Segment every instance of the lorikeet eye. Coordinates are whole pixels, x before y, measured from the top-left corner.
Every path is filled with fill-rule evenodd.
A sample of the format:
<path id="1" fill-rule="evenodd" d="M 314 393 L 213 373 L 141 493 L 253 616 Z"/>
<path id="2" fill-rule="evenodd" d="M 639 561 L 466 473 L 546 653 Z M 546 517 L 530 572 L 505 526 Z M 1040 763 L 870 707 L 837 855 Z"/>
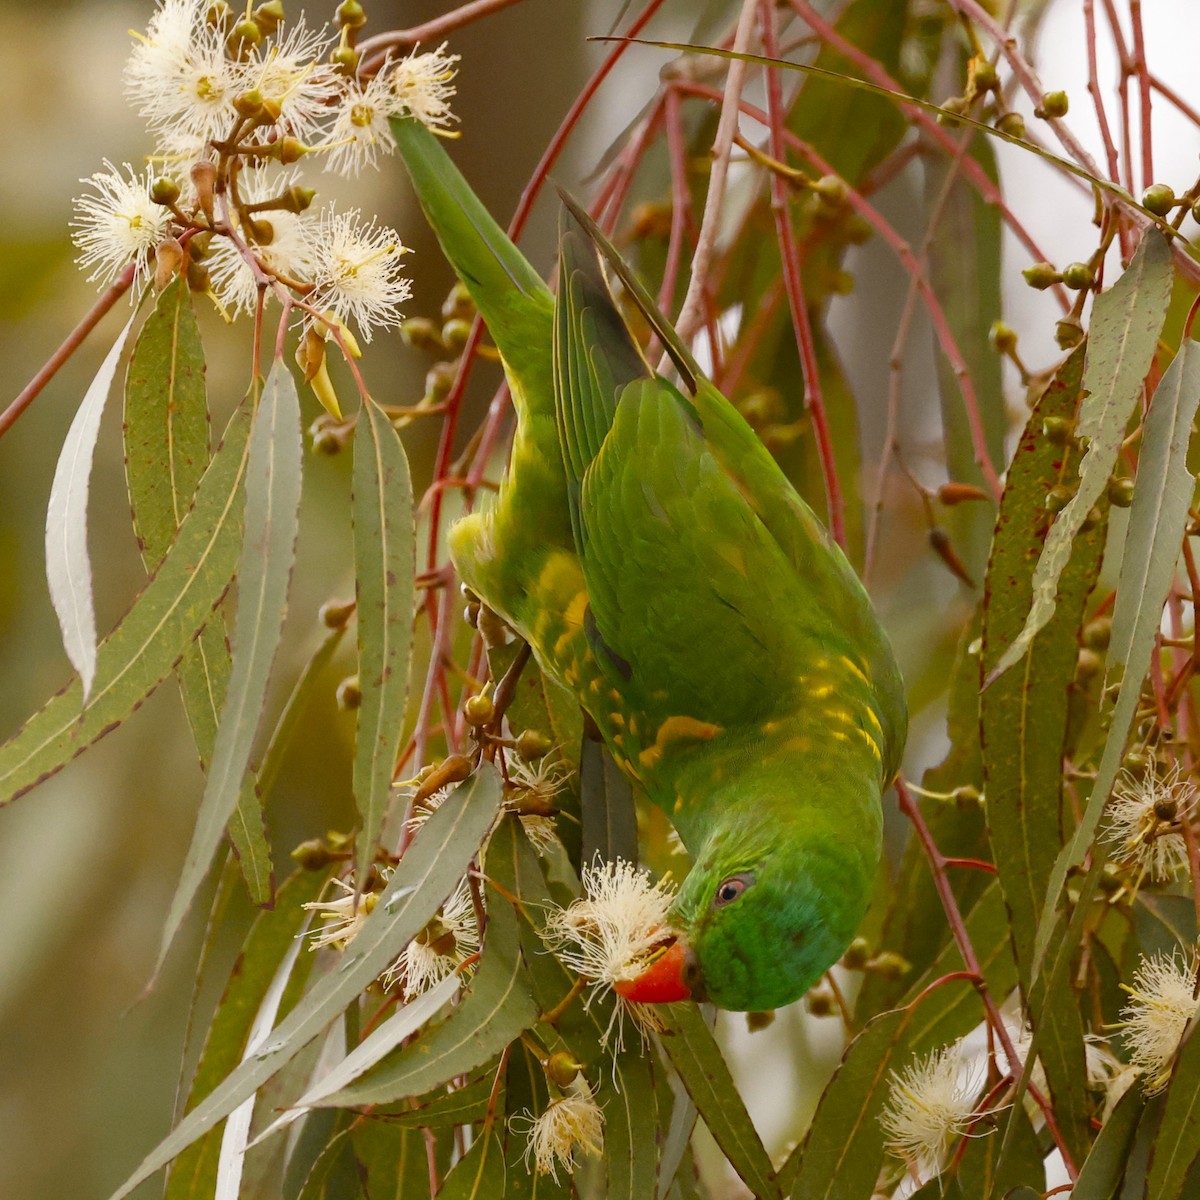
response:
<path id="1" fill-rule="evenodd" d="M 716 891 L 713 903 L 715 908 L 721 908 L 738 899 L 753 880 L 753 876 L 748 874 L 731 876 L 720 884 Z"/>

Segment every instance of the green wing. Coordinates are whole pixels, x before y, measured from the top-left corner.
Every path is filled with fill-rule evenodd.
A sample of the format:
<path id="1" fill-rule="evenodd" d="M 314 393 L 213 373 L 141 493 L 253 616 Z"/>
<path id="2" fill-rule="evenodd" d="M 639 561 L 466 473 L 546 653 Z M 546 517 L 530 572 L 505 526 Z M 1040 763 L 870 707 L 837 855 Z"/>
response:
<path id="1" fill-rule="evenodd" d="M 710 383 L 619 256 L 589 219 L 564 197 L 580 226 L 563 237 L 560 294 L 555 317 L 556 401 L 576 539 L 588 587 L 592 624 L 611 665 L 649 710 L 724 724 L 803 707 L 805 690 L 818 675 L 864 696 L 883 722 L 893 747 L 902 743 L 905 719 L 902 686 L 890 647 L 852 568 L 740 415 Z M 619 317 L 597 258 L 597 249 L 649 320 L 672 358 L 689 396 L 651 371 Z"/>

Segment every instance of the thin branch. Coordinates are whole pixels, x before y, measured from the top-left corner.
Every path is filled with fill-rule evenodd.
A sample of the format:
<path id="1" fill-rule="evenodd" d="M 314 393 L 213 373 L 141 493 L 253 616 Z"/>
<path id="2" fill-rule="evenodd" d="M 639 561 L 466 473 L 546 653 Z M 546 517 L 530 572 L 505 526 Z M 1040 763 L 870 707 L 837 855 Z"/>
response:
<path id="1" fill-rule="evenodd" d="M 131 263 L 108 289 L 103 293 L 84 317 L 15 399 L 0 415 L 0 438 L 4 435 L 41 392 L 84 341 L 99 322 L 128 290 L 135 276 L 136 264 Z"/>

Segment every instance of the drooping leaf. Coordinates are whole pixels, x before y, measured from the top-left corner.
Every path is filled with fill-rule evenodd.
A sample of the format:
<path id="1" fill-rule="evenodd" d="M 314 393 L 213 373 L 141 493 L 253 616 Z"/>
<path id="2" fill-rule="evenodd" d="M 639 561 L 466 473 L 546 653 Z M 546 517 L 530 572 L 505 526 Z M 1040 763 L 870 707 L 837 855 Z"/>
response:
<path id="1" fill-rule="evenodd" d="M 313 1082 L 289 1110 L 273 1122 L 256 1140 L 261 1140 L 285 1128 L 313 1107 L 347 1107 L 357 1101 L 343 1099 L 346 1089 L 352 1089 L 354 1082 L 405 1040 L 415 1034 L 447 1004 L 459 990 L 460 980 L 451 974 L 431 989 L 398 1008 L 393 1014 L 381 1023 L 343 1059 Z M 388 1101 L 398 1097 L 388 1096 Z"/>
<path id="2" fill-rule="evenodd" d="M 365 1177 L 362 1185 L 371 1200 L 428 1200 L 430 1188 L 427 1151 L 423 1135 L 417 1130 L 378 1120 L 370 1119 L 354 1123 L 350 1132 L 355 1156 Z"/>
<path id="3" fill-rule="evenodd" d="M 1079 1174 L 1071 1194 L 1073 1200 L 1113 1200 L 1119 1187 L 1128 1161 L 1133 1140 L 1145 1107 L 1140 1088 L 1135 1083 L 1121 1098 L 1103 1125 L 1086 1159 L 1081 1165 Z"/>
<path id="4" fill-rule="evenodd" d="M 252 1022 L 280 961 L 294 942 L 307 914 L 301 905 L 315 898 L 325 884 L 326 875 L 319 872 L 299 872 L 280 888 L 275 909 L 258 914 L 210 1023 L 189 1095 L 189 1107 L 193 1107 L 233 1070 L 242 1057 Z M 172 1165 L 164 1200 L 187 1200 L 213 1192 L 221 1129 L 213 1129 L 182 1152 Z M 306 955 L 297 967 L 309 968 L 313 957 Z"/>
<path id="5" fill-rule="evenodd" d="M 668 1010 L 668 1028 L 660 1040 L 664 1051 L 682 1081 L 706 1126 L 736 1172 L 760 1200 L 781 1195 L 773 1166 L 746 1109 L 722 1054 L 699 1008 L 692 1003 L 672 1005 Z"/>
<path id="6" fill-rule="evenodd" d="M 604 1111 L 604 1159 L 606 1171 L 606 1196 L 614 1200 L 642 1200 L 655 1195 L 658 1149 L 655 1134 L 658 1122 L 656 1097 L 649 1056 L 628 1053 L 622 1074 L 620 1091 L 615 1085 L 609 1072 L 602 1073 L 595 1098 Z"/>
<path id="7" fill-rule="evenodd" d="M 1084 397 L 1076 429 L 1077 436 L 1088 441 L 1085 455 L 1079 467 L 1079 487 L 1051 526 L 1034 572 L 1032 602 L 1025 625 L 991 669 L 991 680 L 1010 669 L 1026 654 L 1033 640 L 1054 614 L 1060 576 L 1070 560 L 1072 545 L 1106 487 L 1132 412 L 1153 359 L 1169 301 L 1173 276 L 1173 259 L 1169 244 L 1155 229 L 1146 232 L 1128 268 L 1112 288 L 1095 298 L 1083 374 Z"/>
<path id="8" fill-rule="evenodd" d="M 451 794 L 422 828 L 394 872 L 384 892 L 334 970 L 320 979 L 284 1018 L 259 1053 L 237 1066 L 163 1139 L 112 1197 L 117 1200 L 127 1195 L 209 1129 L 278 1072 L 352 1002 L 426 924 L 466 870 L 497 814 L 501 789 L 495 772 L 485 768 Z"/>
<path id="9" fill-rule="evenodd" d="M 194 833 L 165 925 L 158 958 L 160 966 L 206 873 L 237 802 L 259 724 L 272 664 L 282 633 L 298 529 L 302 454 L 299 401 L 292 375 L 279 360 L 268 377 L 251 432 L 246 482 L 245 533 L 238 570 L 239 600 L 229 683 Z"/>
<path id="10" fill-rule="evenodd" d="M 606 863 L 621 858 L 631 862 L 637 862 L 637 821 L 631 785 L 601 744 L 584 737 L 580 765 L 580 803 L 582 818 L 582 864 L 589 865 L 597 856 Z"/>
<path id="11" fill-rule="evenodd" d="M 796 1153 L 800 1158 L 790 1195 L 795 1200 L 821 1194 L 827 1200 L 869 1200 L 883 1160 L 885 1138 L 878 1119 L 887 1096 L 889 1070 L 903 1064 L 907 1049 L 907 1031 L 915 1010 L 898 1008 L 872 1019 L 849 1045 L 840 1065 L 824 1091 L 804 1141 Z"/>
<path id="12" fill-rule="evenodd" d="M 1156 1200 L 1185 1200 L 1194 1195 L 1194 1187 L 1187 1186 L 1200 1157 L 1200 1039 L 1196 1035 L 1195 1020 L 1186 1033 L 1172 1070 L 1165 1101 L 1152 1145 L 1145 1195 Z"/>
<path id="13" fill-rule="evenodd" d="M 362 820 L 357 843 L 357 870 L 362 879 L 371 864 L 389 798 L 408 694 L 414 601 L 414 525 L 412 488 L 405 449 L 392 425 L 372 401 L 364 398 L 355 435 L 353 490 L 358 646 L 358 677 L 362 700 L 359 708 L 353 790 Z"/>
<path id="14" fill-rule="evenodd" d="M 665 1200 L 680 1173 L 686 1169 L 687 1156 L 698 1115 L 698 1110 L 685 1089 L 681 1088 L 675 1093 L 669 1123 L 666 1127 L 659 1155 L 657 1200 Z"/>
<path id="15" fill-rule="evenodd" d="M 491 1200 L 505 1195 L 505 1160 L 501 1138 L 496 1129 L 485 1127 L 468 1151 L 449 1173 L 437 1194 L 439 1200 Z"/>
<path id="16" fill-rule="evenodd" d="M 133 522 L 144 565 L 150 573 L 158 568 L 190 507 L 210 457 L 204 356 L 190 291 L 179 279 L 162 291 L 134 344 L 125 381 L 124 434 L 126 477 Z M 231 666 L 224 616 L 217 610 L 186 651 L 176 669 L 185 710 L 204 771 L 210 763 Z M 273 885 L 269 850 L 261 808 L 252 789 L 243 788 L 228 828 L 251 898 L 259 905 L 269 904 Z"/>
<path id="17" fill-rule="evenodd" d="M 436 1089 L 419 1103 L 414 1104 L 408 1100 L 391 1105 L 374 1106 L 369 1115 L 372 1121 L 398 1125 L 408 1128 L 426 1128 L 439 1129 L 476 1123 L 484 1119 L 495 1082 L 495 1077 L 498 1066 L 498 1059 L 483 1069 L 476 1078 L 450 1091 Z"/>
<path id="18" fill-rule="evenodd" d="M 490 888 L 487 895 L 488 922 L 480 965 L 460 1004 L 439 1024 L 352 1083 L 327 1091 L 320 1103 L 333 1106 L 380 1104 L 422 1095 L 456 1077 L 473 1073 L 523 1033 L 538 1016 L 519 948 L 517 918 L 509 901 Z"/>
<path id="19" fill-rule="evenodd" d="M 978 1197 L 1000 1200 L 1010 1196 L 1012 1191 L 1021 1186 L 1031 1186 L 1039 1196 L 1045 1188 L 1046 1175 L 1041 1146 L 1024 1106 L 1015 1106 L 996 1119 L 998 1124 L 1008 1126 L 1008 1137 L 1003 1144 L 1005 1152 L 1001 1154 L 1002 1141 L 999 1134 L 968 1139 L 961 1164 L 955 1178 L 961 1200 L 974 1200 Z"/>
<path id="20" fill-rule="evenodd" d="M 83 701 L 89 697 L 97 669 L 97 641 L 92 589 L 92 574 L 87 542 L 87 513 L 91 472 L 101 417 L 124 345 L 137 314 L 130 317 L 89 386 L 65 438 L 55 471 L 48 504 L 45 531 L 46 574 L 51 602 L 57 615 L 67 656 L 81 677 Z"/>
<path id="21" fill-rule="evenodd" d="M 1193 422 L 1200 399 L 1200 343 L 1185 338 L 1154 393 L 1146 418 L 1113 615 L 1108 663 L 1115 668 L 1131 664 L 1135 670 L 1149 659 L 1178 559 L 1195 481 L 1186 464 L 1187 450 Z"/>
<path id="22" fill-rule="evenodd" d="M 241 1189 L 243 1168 L 255 1103 L 255 1096 L 249 1096 L 230 1113 L 225 1122 L 219 1150 L 214 1200 L 237 1200 Z M 243 1054 L 242 1062 L 256 1054 L 266 1042 L 277 1020 L 284 995 L 302 947 L 298 939 L 293 941 L 281 958 L 251 1024 Z"/>
<path id="23" fill-rule="evenodd" d="M 1030 986 L 1034 935 L 1058 849 L 1061 845 L 1062 761 L 1067 734 L 1068 700 L 1078 653 L 1076 631 L 1105 546 L 1103 521 L 1077 537 L 1070 562 L 1062 573 L 1056 610 L 1015 669 L 997 679 L 981 693 L 980 736 L 983 745 L 989 838 L 1000 884 L 1011 916 L 1013 942 L 1024 987 Z M 981 673 L 986 678 L 1024 625 L 1031 601 L 1034 569 L 1053 518 L 1045 501 L 1051 490 L 1074 478 L 1081 457 L 1077 447 L 1053 445 L 1042 433 L 1045 421 L 1073 422 L 1081 395 L 1084 353 L 1080 347 L 1065 361 L 1032 412 L 1010 465 L 986 576 Z"/>
<path id="24" fill-rule="evenodd" d="M 249 404 L 243 403 L 229 422 L 224 439 L 202 481 L 195 501 L 162 565 L 125 617 L 99 646 L 93 688 L 84 706 L 80 681 L 73 680 L 0 747 L 0 796 L 6 803 L 51 775 L 126 718 L 167 676 L 227 590 L 237 563 L 241 539 L 241 487 L 244 476 L 250 420 Z"/>
<path id="25" fill-rule="evenodd" d="M 164 289 L 138 335 L 132 351 L 125 382 L 124 435 L 126 477 L 135 532 L 147 571 L 154 571 L 167 552 L 189 508 L 210 457 L 204 353 L 188 287 L 178 278 Z"/>

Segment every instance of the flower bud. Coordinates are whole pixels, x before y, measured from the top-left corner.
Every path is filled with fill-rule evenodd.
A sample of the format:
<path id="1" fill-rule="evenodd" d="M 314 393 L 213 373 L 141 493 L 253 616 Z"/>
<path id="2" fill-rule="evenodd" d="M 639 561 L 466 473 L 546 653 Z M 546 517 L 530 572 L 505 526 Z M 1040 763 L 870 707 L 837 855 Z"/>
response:
<path id="1" fill-rule="evenodd" d="M 776 1014 L 772 1009 L 767 1011 L 752 1011 L 746 1013 L 746 1023 L 748 1032 L 755 1033 L 763 1030 L 769 1027 L 775 1022 Z"/>
<path id="2" fill-rule="evenodd" d="M 844 207 L 847 202 L 849 189 L 845 180 L 835 175 L 826 175 L 817 180 L 812 186 L 813 193 L 818 196 L 823 206 L 828 209 L 838 209 Z"/>
<path id="3" fill-rule="evenodd" d="M 314 453 L 329 457 L 333 457 L 341 453 L 343 446 L 343 441 L 340 435 L 333 429 L 327 427 L 315 431 L 312 436 L 312 449 Z"/>
<path id="4" fill-rule="evenodd" d="M 1110 617 L 1098 617 L 1085 625 L 1082 632 L 1082 639 L 1085 646 L 1094 650 L 1103 650 L 1107 648 L 1111 637 L 1112 621 Z"/>
<path id="5" fill-rule="evenodd" d="M 211 290 L 211 282 L 208 270 L 205 266 L 190 257 L 187 263 L 187 278 L 189 289 L 200 295 L 207 295 Z"/>
<path id="6" fill-rule="evenodd" d="M 649 201 L 637 204 L 630 216 L 631 237 L 638 241 L 654 238 L 666 240 L 671 232 L 673 216 L 673 206 L 670 202 L 656 201 Z"/>
<path id="7" fill-rule="evenodd" d="M 460 318 L 452 318 L 444 323 L 441 332 L 441 339 L 446 349 L 452 353 L 458 353 L 462 351 L 466 344 L 470 334 L 471 322 Z"/>
<path id="8" fill-rule="evenodd" d="M 479 615 L 481 607 L 478 601 L 467 603 L 464 609 L 463 616 L 464 622 L 472 628 L 477 628 Z"/>
<path id="9" fill-rule="evenodd" d="M 159 291 L 166 287 L 177 275 L 184 258 L 183 248 L 177 239 L 172 237 L 165 240 L 155 250 L 154 288 Z"/>
<path id="10" fill-rule="evenodd" d="M 844 967 L 854 970 L 861 970 L 870 958 L 870 945 L 864 937 L 856 937 L 844 953 L 841 962 Z"/>
<path id="11" fill-rule="evenodd" d="M 957 128 L 961 124 L 956 118 L 957 114 L 965 113 L 968 106 L 964 98 L 960 97 L 950 97 L 942 102 L 936 116 L 937 123 L 949 128 Z"/>
<path id="12" fill-rule="evenodd" d="M 230 46 L 235 52 L 243 50 L 243 48 L 257 46 L 262 42 L 264 35 L 263 31 L 259 24 L 251 18 L 244 17 L 235 24 L 229 35 L 227 40 Z"/>
<path id="13" fill-rule="evenodd" d="M 283 211 L 298 214 L 307 210 L 312 204 L 317 194 L 316 189 L 294 184 L 282 193 L 278 207 Z"/>
<path id="14" fill-rule="evenodd" d="M 806 997 L 806 1006 L 810 1014 L 817 1017 L 826 1017 L 835 1015 L 836 1011 L 834 999 L 831 993 L 822 989 L 809 992 Z"/>
<path id="15" fill-rule="evenodd" d="M 491 722 L 495 717 L 495 708 L 492 700 L 488 695 L 481 694 L 470 697 L 463 706 L 463 713 L 468 723 L 475 727 L 481 727 Z"/>
<path id="16" fill-rule="evenodd" d="M 545 1061 L 545 1071 L 548 1078 L 560 1088 L 564 1088 L 573 1082 L 578 1075 L 583 1065 L 575 1060 L 567 1051 L 556 1051 Z"/>
<path id="17" fill-rule="evenodd" d="M 235 96 L 232 102 L 235 109 L 241 116 L 251 118 L 258 116 L 263 110 L 264 100 L 261 91 L 257 88 L 252 88 Z"/>
<path id="18" fill-rule="evenodd" d="M 405 344 L 416 349 L 428 351 L 440 351 L 444 349 L 438 328 L 432 320 L 422 317 L 413 317 L 403 321 L 399 327 L 401 337 Z"/>
<path id="19" fill-rule="evenodd" d="M 981 56 L 976 56 L 969 62 L 969 77 L 978 92 L 985 92 L 997 90 L 999 86 L 999 77 L 994 64 Z"/>
<path id="20" fill-rule="evenodd" d="M 1136 778 L 1144 777 L 1149 765 L 1149 761 L 1144 751 L 1134 750 L 1126 754 L 1122 762 L 1122 767 Z"/>
<path id="21" fill-rule="evenodd" d="M 1093 271 L 1087 263 L 1079 262 L 1074 262 L 1069 264 L 1063 269 L 1062 278 L 1066 286 L 1074 290 L 1083 290 L 1093 287 L 1095 282 Z"/>
<path id="22" fill-rule="evenodd" d="M 1134 480 L 1127 477 L 1114 477 L 1108 481 L 1107 491 L 1110 502 L 1114 507 L 1127 508 L 1131 505 L 1134 492 Z"/>
<path id="23" fill-rule="evenodd" d="M 1068 316 L 1057 321 L 1055 329 L 1055 339 L 1060 348 L 1066 350 L 1071 349 L 1083 342 L 1084 334 L 1082 325 L 1078 318 L 1073 316 Z"/>
<path id="24" fill-rule="evenodd" d="M 335 12 L 335 19 L 338 25 L 344 28 L 359 29 L 366 23 L 367 17 L 361 4 L 356 0 L 342 0 Z"/>
<path id="25" fill-rule="evenodd" d="M 1074 677 L 1077 682 L 1084 683 L 1098 675 L 1103 667 L 1103 659 L 1095 650 L 1085 647 L 1079 651 L 1075 668 Z"/>
<path id="26" fill-rule="evenodd" d="M 537 730 L 528 729 L 521 732 L 516 739 L 516 749 L 519 756 L 527 761 L 536 761 L 545 757 L 554 747 L 553 741 L 545 734 Z"/>
<path id="27" fill-rule="evenodd" d="M 285 11 L 281 0 L 267 0 L 252 11 L 256 23 L 263 32 L 268 34 L 273 33 L 285 19 Z"/>
<path id="28" fill-rule="evenodd" d="M 1047 441 L 1054 445 L 1065 446 L 1073 440 L 1075 422 L 1068 418 L 1051 416 L 1044 419 L 1042 427 L 1043 434 Z"/>
<path id="29" fill-rule="evenodd" d="M 214 194 L 216 178 L 216 169 L 215 164 L 208 162 L 198 162 L 191 167 L 190 177 L 202 211 L 211 223 L 214 219 Z"/>
<path id="30" fill-rule="evenodd" d="M 339 709 L 343 711 L 350 711 L 360 708 L 362 701 L 362 695 L 358 675 L 354 675 L 343 679 L 336 689 L 336 702 Z"/>
<path id="31" fill-rule="evenodd" d="M 1042 97 L 1040 106 L 1035 109 L 1035 115 L 1045 119 L 1057 119 L 1065 116 L 1069 109 L 1069 100 L 1066 92 L 1059 90 L 1045 93 Z"/>
<path id="32" fill-rule="evenodd" d="M 339 45 L 330 55 L 330 62 L 345 75 L 352 76 L 356 73 L 361 57 L 360 52 L 350 45 Z"/>
<path id="33" fill-rule="evenodd" d="M 1059 512 L 1069 504 L 1074 494 L 1073 489 L 1061 484 L 1049 489 L 1044 499 L 1044 507 L 1051 512 Z"/>
<path id="34" fill-rule="evenodd" d="M 1098 506 L 1094 506 L 1088 512 L 1080 526 L 1081 531 L 1087 532 L 1095 528 L 1102 522 L 1104 515 L 1102 511 Z"/>
<path id="35" fill-rule="evenodd" d="M 511 640 L 508 627 L 504 620 L 490 607 L 482 606 L 477 621 L 477 626 L 486 646 L 490 647 L 507 644 Z"/>
<path id="36" fill-rule="evenodd" d="M 444 320 L 448 320 L 452 318 L 472 319 L 476 310 L 468 290 L 464 284 L 458 282 L 451 289 L 442 305 L 441 314 Z"/>
<path id="37" fill-rule="evenodd" d="M 425 382 L 426 394 L 430 401 L 437 402 L 443 400 L 448 396 L 457 373 L 457 367 L 452 362 L 439 362 L 432 367 L 427 374 Z"/>
<path id="38" fill-rule="evenodd" d="M 1032 287 L 1038 290 L 1045 290 L 1062 280 L 1062 274 L 1058 271 L 1049 262 L 1039 262 L 1032 265 L 1022 271 L 1023 278 Z"/>
<path id="39" fill-rule="evenodd" d="M 897 952 L 885 951 L 878 954 L 866 964 L 866 970 L 885 978 L 897 978 L 911 972 L 912 964 Z"/>
<path id="40" fill-rule="evenodd" d="M 999 353 L 1007 354 L 1016 349 L 1018 339 L 1015 331 L 1004 322 L 997 320 L 992 323 L 989 333 L 989 340 L 993 348 Z"/>
<path id="41" fill-rule="evenodd" d="M 290 165 L 298 161 L 301 157 L 309 152 L 309 147 L 295 137 L 285 136 L 276 143 L 279 162 L 284 165 Z"/>
<path id="42" fill-rule="evenodd" d="M 354 601 L 328 601 L 319 608 L 318 618 L 323 626 L 331 630 L 335 630 L 344 628 L 355 611 L 356 605 Z"/>
<path id="43" fill-rule="evenodd" d="M 1006 112 L 995 121 L 995 128 L 1005 135 L 1014 138 L 1024 138 L 1026 131 L 1025 123 L 1022 114 L 1015 112 Z"/>
<path id="44" fill-rule="evenodd" d="M 178 201 L 180 194 L 179 186 L 174 180 L 166 176 L 160 176 L 153 181 L 150 188 L 150 198 L 154 203 L 165 206 L 173 205 Z"/>
<path id="45" fill-rule="evenodd" d="M 1168 185 L 1157 183 L 1147 188 L 1142 194 L 1142 205 L 1157 216 L 1166 216 L 1174 206 L 1176 201 L 1175 191 Z"/>

